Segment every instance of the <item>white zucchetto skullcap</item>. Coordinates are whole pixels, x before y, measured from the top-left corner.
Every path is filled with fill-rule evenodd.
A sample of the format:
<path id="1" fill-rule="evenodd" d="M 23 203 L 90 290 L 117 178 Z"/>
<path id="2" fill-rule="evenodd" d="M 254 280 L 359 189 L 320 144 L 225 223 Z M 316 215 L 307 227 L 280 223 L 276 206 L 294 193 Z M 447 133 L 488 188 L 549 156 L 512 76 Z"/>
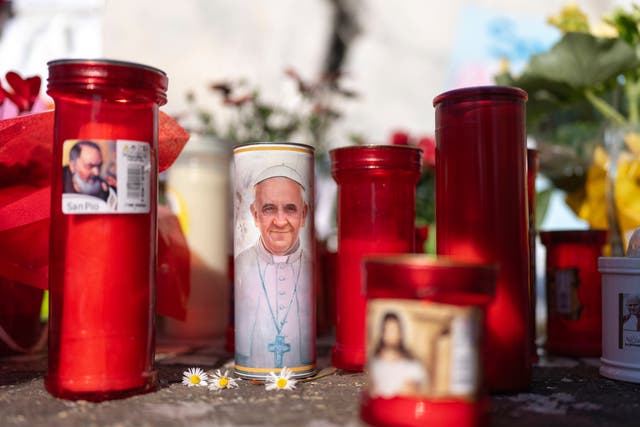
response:
<path id="1" fill-rule="evenodd" d="M 300 174 L 294 169 L 290 167 L 283 164 L 279 164 L 265 169 L 257 176 L 254 182 L 254 186 L 267 179 L 277 177 L 284 177 L 292 180 L 300 185 L 305 190 L 305 186 L 303 180 Z"/>

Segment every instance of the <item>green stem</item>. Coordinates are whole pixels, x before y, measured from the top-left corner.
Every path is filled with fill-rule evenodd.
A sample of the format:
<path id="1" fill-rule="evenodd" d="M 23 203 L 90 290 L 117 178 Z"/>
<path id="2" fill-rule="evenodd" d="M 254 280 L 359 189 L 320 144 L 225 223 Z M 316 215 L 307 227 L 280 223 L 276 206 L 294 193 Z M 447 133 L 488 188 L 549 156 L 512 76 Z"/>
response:
<path id="1" fill-rule="evenodd" d="M 640 97 L 640 82 L 635 80 L 631 76 L 627 76 L 627 85 L 625 85 L 625 90 L 627 98 L 628 103 L 629 115 L 629 122 L 636 124 L 640 119 L 640 111 L 638 106 L 638 102 Z"/>
<path id="2" fill-rule="evenodd" d="M 624 116 L 619 113 L 619 112 L 603 99 L 595 94 L 589 89 L 585 89 L 584 93 L 585 97 L 604 117 L 609 119 L 615 123 L 619 125 L 623 125 L 627 123 L 627 121 Z"/>

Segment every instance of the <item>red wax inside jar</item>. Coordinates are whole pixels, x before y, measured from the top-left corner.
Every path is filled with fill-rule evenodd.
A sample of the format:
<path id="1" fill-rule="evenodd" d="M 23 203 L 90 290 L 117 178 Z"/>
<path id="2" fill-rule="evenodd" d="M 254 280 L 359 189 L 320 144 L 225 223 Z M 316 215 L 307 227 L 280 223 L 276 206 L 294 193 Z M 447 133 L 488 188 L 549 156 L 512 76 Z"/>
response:
<path id="1" fill-rule="evenodd" d="M 154 390 L 157 380 L 153 364 L 154 352 L 155 272 L 157 232 L 157 168 L 158 104 L 164 104 L 167 79 L 161 71 L 135 64 L 107 61 L 62 61 L 50 62 L 49 93 L 55 100 L 55 122 L 51 209 L 51 229 L 49 286 L 50 296 L 49 367 L 45 382 L 46 389 L 57 397 L 98 401 Z M 143 213 L 125 213 L 119 212 L 80 214 L 63 213 L 63 146 L 67 140 L 127 140 L 148 144 L 150 159 L 148 210 Z"/>
<path id="2" fill-rule="evenodd" d="M 597 357 L 601 356 L 602 340 L 602 323 L 601 278 L 598 268 L 598 259 L 602 254 L 602 248 L 606 241 L 607 235 L 606 230 L 561 230 L 540 232 L 541 240 L 547 249 L 546 260 L 547 318 L 547 337 L 545 347 L 549 353 L 577 357 Z"/>
<path id="3" fill-rule="evenodd" d="M 334 352 L 334 365 L 342 369 L 355 370 L 362 370 L 366 357 L 364 345 L 366 299 L 361 285 L 362 281 L 362 261 L 365 256 L 384 253 L 406 253 L 411 252 L 412 248 L 407 241 L 381 241 L 377 243 L 371 240 L 358 240 L 348 238 L 340 241 L 338 250 L 339 262 L 337 281 L 339 285 L 337 289 L 337 325 L 343 325 L 336 328 L 336 346 Z"/>
<path id="4" fill-rule="evenodd" d="M 408 253 L 414 251 L 415 239 L 415 189 L 421 170 L 421 149 L 403 146 L 360 146 L 336 149 L 331 152 L 332 174 L 338 185 L 338 250 L 336 264 L 337 273 L 336 294 L 336 344 L 333 350 L 333 365 L 339 368 L 350 370 L 362 370 L 365 363 L 365 297 L 362 289 L 361 260 L 364 255 L 380 253 Z"/>
<path id="5" fill-rule="evenodd" d="M 525 389 L 530 385 L 531 361 L 528 216 L 527 207 L 525 109 L 526 93 L 520 89 L 503 87 L 479 87 L 454 90 L 440 95 L 433 100 L 436 111 L 436 219 L 437 253 L 468 261 L 497 264 L 499 268 L 495 298 L 488 308 L 488 325 L 486 371 L 489 389 L 493 391 L 515 391 Z"/>

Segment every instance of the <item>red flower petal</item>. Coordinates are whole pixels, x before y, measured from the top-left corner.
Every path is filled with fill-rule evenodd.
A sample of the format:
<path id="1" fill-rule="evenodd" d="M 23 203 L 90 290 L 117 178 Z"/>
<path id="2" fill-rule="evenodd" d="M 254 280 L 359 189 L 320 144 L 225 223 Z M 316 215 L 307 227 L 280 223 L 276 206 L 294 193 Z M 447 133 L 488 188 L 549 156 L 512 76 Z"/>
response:
<path id="1" fill-rule="evenodd" d="M 401 131 L 395 131 L 397 132 L 392 133 L 390 141 L 392 145 L 408 145 L 409 143 L 409 135 L 407 132 Z"/>
<path id="2" fill-rule="evenodd" d="M 5 77 L 13 92 L 5 91 L 6 96 L 18 107 L 20 113 L 30 111 L 39 94 L 41 83 L 41 78 L 38 76 L 34 76 L 24 79 L 16 72 L 11 71 L 6 73 Z"/>
<path id="3" fill-rule="evenodd" d="M 39 95 L 41 86 L 41 78 L 38 76 L 33 76 L 26 79 L 29 90 L 29 99 L 28 97 L 29 105 L 29 109 L 30 111 Z"/>
<path id="4" fill-rule="evenodd" d="M 418 147 L 423 150 L 423 165 L 428 166 L 435 167 L 436 146 L 435 141 L 432 137 L 421 137 L 418 142 Z"/>

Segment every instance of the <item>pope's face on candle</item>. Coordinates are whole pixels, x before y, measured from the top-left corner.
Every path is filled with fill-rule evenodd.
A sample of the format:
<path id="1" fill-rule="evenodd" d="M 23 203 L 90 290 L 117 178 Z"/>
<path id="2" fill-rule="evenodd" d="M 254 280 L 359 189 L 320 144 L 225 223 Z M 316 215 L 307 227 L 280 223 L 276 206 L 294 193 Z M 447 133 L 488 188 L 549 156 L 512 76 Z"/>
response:
<path id="1" fill-rule="evenodd" d="M 303 199 L 303 189 L 300 184 L 288 178 L 282 177 L 272 177 L 259 182 L 255 187 L 255 199 L 250 208 L 256 225 L 259 229 L 263 243 L 267 250 L 275 255 L 285 255 L 297 242 L 300 228 L 304 226 L 308 209 Z"/>

